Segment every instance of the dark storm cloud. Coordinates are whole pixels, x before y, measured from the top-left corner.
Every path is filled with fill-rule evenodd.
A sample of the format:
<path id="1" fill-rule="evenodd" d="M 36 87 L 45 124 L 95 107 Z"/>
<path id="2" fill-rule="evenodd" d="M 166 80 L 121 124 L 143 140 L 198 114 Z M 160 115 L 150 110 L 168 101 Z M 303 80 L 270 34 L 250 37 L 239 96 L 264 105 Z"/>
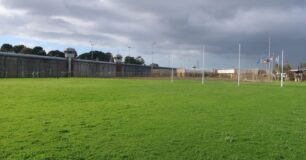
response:
<path id="1" fill-rule="evenodd" d="M 203 44 L 207 46 L 209 53 L 217 55 L 234 54 L 237 50 L 237 44 L 242 42 L 245 55 L 250 58 L 261 57 L 268 52 L 268 37 L 272 37 L 272 51 L 279 53 L 281 49 L 285 49 L 288 54 L 289 61 L 296 64 L 306 60 L 306 29 L 306 2 L 298 0 L 259 0 L 255 1 L 247 0 L 219 0 L 215 1 L 209 0 L 158 0 L 150 1 L 128 0 L 55 0 L 51 1 L 43 0 L 0 0 L 1 12 L 1 34 L 19 35 L 40 38 L 46 40 L 86 45 L 89 40 L 94 40 L 97 45 L 110 48 L 131 45 L 143 54 L 148 54 L 153 41 L 157 41 L 159 54 L 194 55 L 198 54 Z"/>

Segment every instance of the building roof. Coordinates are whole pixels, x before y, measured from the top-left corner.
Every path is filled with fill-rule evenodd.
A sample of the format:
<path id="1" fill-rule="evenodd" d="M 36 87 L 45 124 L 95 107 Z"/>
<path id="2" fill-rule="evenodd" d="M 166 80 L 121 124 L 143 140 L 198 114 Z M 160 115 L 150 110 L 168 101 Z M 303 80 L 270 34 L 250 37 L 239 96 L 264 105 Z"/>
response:
<path id="1" fill-rule="evenodd" d="M 302 72 L 306 71 L 306 68 L 302 68 L 304 69 L 291 69 L 290 72 Z"/>

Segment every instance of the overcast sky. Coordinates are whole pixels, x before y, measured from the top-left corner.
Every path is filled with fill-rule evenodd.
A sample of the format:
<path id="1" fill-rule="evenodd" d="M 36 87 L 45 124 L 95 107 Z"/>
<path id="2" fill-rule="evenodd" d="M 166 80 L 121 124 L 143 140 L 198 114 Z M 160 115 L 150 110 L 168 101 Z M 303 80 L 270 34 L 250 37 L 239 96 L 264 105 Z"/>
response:
<path id="1" fill-rule="evenodd" d="M 174 55 L 174 65 L 178 67 L 190 67 L 194 65 L 201 66 L 202 47 L 205 43 L 207 53 L 206 58 L 206 68 L 233 68 L 237 66 L 238 44 L 242 43 L 242 65 L 246 68 L 262 67 L 256 65 L 256 61 L 260 58 L 268 57 L 268 40 L 271 36 L 271 49 L 277 56 L 284 48 L 286 57 L 286 61 L 295 66 L 299 63 L 306 62 L 306 1 L 299 0 L 198 0 L 97 0 L 0 0 L 0 43 L 20 43 L 27 44 L 31 46 L 41 45 L 48 50 L 55 49 L 61 49 L 72 46 L 80 53 L 90 50 L 90 39 L 94 42 L 96 50 L 109 51 L 116 54 L 128 55 L 127 47 L 131 45 L 131 56 L 139 55 L 145 58 L 147 63 L 151 63 L 152 42 L 156 42 L 154 49 L 154 61 L 164 66 L 169 66 L 169 55 Z"/>

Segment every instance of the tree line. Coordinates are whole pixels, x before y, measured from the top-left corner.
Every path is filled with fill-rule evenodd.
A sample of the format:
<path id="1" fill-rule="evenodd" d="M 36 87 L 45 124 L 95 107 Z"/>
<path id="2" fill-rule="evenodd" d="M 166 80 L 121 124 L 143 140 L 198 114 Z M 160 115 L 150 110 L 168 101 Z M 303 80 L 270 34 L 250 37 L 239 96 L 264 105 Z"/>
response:
<path id="1" fill-rule="evenodd" d="M 24 45 L 13 45 L 6 43 L 1 46 L 0 51 L 3 52 L 18 53 L 22 54 L 35 55 L 43 56 L 60 57 L 65 57 L 65 53 L 61 51 L 57 50 L 52 50 L 47 53 L 41 46 L 37 46 L 33 48 L 28 47 Z M 123 57 L 119 54 L 114 57 L 112 53 L 109 52 L 105 53 L 101 51 L 89 51 L 91 52 L 86 52 L 81 54 L 77 56 L 77 52 L 76 55 L 76 59 L 91 60 L 109 62 L 114 62 L 114 58 L 117 57 Z M 145 63 L 144 59 L 140 56 L 136 57 L 127 56 L 126 58 L 125 56 L 123 63 L 127 64 L 131 64 L 144 65 Z"/>

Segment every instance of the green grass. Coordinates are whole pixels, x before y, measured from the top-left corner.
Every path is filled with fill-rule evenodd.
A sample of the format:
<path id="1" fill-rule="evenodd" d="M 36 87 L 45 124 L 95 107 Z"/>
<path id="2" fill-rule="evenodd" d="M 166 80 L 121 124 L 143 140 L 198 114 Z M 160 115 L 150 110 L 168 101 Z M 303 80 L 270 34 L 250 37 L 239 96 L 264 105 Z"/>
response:
<path id="1" fill-rule="evenodd" d="M 296 84 L 292 83 L 281 89 L 277 83 L 269 84 L 243 84 L 239 88 L 232 82 L 209 82 L 204 86 L 195 81 L 177 81 L 173 84 L 165 80 L 131 80 L 109 79 L 0 79 L 0 159 L 170 159 L 174 160 L 181 159 L 300 159 L 306 159 L 306 84 Z"/>

